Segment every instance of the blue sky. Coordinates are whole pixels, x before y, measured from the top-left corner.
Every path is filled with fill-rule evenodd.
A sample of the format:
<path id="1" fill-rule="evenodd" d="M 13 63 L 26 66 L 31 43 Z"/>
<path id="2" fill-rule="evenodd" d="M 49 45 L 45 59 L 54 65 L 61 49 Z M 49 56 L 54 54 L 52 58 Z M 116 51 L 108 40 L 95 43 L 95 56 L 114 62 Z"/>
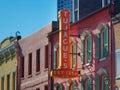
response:
<path id="1" fill-rule="evenodd" d="M 57 19 L 57 0 L 0 0 L 0 42 L 5 38 L 11 36 L 15 36 L 16 31 L 20 31 L 20 33 L 23 38 L 26 37 L 35 32 L 41 28 L 45 26 L 51 22 L 52 21 L 56 21 Z"/>

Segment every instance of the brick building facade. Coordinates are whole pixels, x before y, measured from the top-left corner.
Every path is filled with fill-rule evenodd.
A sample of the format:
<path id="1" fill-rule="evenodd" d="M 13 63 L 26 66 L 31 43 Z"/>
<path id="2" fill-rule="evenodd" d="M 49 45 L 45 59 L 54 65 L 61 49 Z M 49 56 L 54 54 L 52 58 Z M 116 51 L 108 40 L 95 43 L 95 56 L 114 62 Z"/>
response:
<path id="1" fill-rule="evenodd" d="M 119 0 L 115 0 L 114 9 L 114 16 L 112 18 L 112 22 L 114 27 L 115 39 L 115 46 L 116 60 L 115 58 L 116 62 L 116 90 L 120 90 L 120 71 L 119 70 L 120 66 L 119 68 L 120 64 L 119 66 L 120 62 L 120 4 L 119 6 L 120 2 Z"/>
<path id="2" fill-rule="evenodd" d="M 114 90 L 115 86 L 115 68 L 114 49 L 114 39 L 113 28 L 111 22 L 111 15 L 110 11 L 109 6 L 99 10 L 93 14 L 71 25 L 70 30 L 70 53 L 69 55 L 71 63 L 69 64 L 73 67 L 70 69 L 74 70 L 77 69 L 78 71 L 79 77 L 69 78 L 62 78 L 51 76 L 49 80 L 50 80 L 49 83 L 51 87 L 50 90 L 75 90 L 73 89 L 88 90 Z M 60 55 L 58 50 L 60 42 L 59 41 L 59 33 L 62 31 L 57 31 L 59 30 L 56 31 L 49 34 L 49 43 L 51 47 L 50 62 L 50 72 L 53 70 L 59 70 L 57 67 L 58 63 L 59 65 L 59 60 L 58 58 Z M 55 72 L 58 74 L 59 76 L 59 72 Z M 68 73 L 71 74 L 73 73 Z"/>

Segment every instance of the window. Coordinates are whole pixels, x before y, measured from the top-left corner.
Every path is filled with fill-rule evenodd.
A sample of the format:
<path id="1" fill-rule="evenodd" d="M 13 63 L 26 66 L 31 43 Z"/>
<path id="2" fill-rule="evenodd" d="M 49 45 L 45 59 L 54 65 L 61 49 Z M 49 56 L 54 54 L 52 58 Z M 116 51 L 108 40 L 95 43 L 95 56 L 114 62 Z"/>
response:
<path id="1" fill-rule="evenodd" d="M 40 50 L 39 48 L 36 52 L 36 72 L 39 72 L 40 70 Z"/>
<path id="2" fill-rule="evenodd" d="M 2 77 L 1 80 L 1 90 L 4 90 L 4 77 Z"/>
<path id="3" fill-rule="evenodd" d="M 40 90 L 38 87 L 36 90 Z"/>
<path id="4" fill-rule="evenodd" d="M 108 84 L 107 77 L 104 73 L 103 75 L 97 76 L 96 79 L 96 90 L 109 90 Z"/>
<path id="5" fill-rule="evenodd" d="M 96 78 L 96 90 L 100 90 L 100 79 L 98 75 Z"/>
<path id="6" fill-rule="evenodd" d="M 10 75 L 7 75 L 7 90 L 10 90 Z"/>
<path id="7" fill-rule="evenodd" d="M 92 90 L 92 88 L 91 79 L 88 79 L 84 81 L 84 90 Z"/>
<path id="8" fill-rule="evenodd" d="M 109 85 L 108 80 L 108 74 L 105 68 L 100 68 L 97 72 L 98 76 L 96 76 L 96 90 L 109 90 L 109 86 L 108 88 Z"/>
<path id="9" fill-rule="evenodd" d="M 104 7 L 108 5 L 109 3 L 110 5 L 110 0 L 102 0 L 102 7 Z"/>
<path id="10" fill-rule="evenodd" d="M 32 73 L 32 54 L 31 52 L 28 56 L 28 75 L 31 75 Z"/>
<path id="11" fill-rule="evenodd" d="M 48 61 L 49 63 L 48 56 L 48 45 L 46 45 L 45 48 L 45 68 L 48 68 Z"/>
<path id="12" fill-rule="evenodd" d="M 74 22 L 78 21 L 79 19 L 79 0 L 74 0 L 74 7 L 73 5 L 74 9 Z"/>
<path id="13" fill-rule="evenodd" d="M 54 47 L 54 52 L 53 50 L 54 54 L 54 58 L 53 61 L 54 59 L 54 64 L 53 69 L 56 69 L 58 67 L 59 63 L 59 51 L 58 42 Z"/>
<path id="14" fill-rule="evenodd" d="M 72 68 L 75 68 L 77 65 L 77 42 L 75 40 L 72 44 Z"/>
<path id="15" fill-rule="evenodd" d="M 116 64 L 116 77 L 119 78 L 120 74 L 120 69 L 119 71 L 120 66 L 119 63 L 120 65 L 120 49 L 116 50 L 116 62 L 115 60 Z"/>
<path id="16" fill-rule="evenodd" d="M 73 81 L 71 82 L 69 87 L 67 87 L 67 90 L 76 90 L 76 89 L 79 90 L 77 89 L 78 87 L 78 86 L 76 82 L 77 81 Z"/>
<path id="17" fill-rule="evenodd" d="M 102 25 L 98 26 L 98 30 L 99 30 L 97 34 L 96 35 L 96 56 L 98 59 L 106 57 L 108 54 L 108 35 L 109 37 L 108 32 L 108 27 L 104 24 L 100 24 Z"/>
<path id="18" fill-rule="evenodd" d="M 75 11 L 74 14 L 74 22 L 78 21 L 79 20 L 78 16 L 79 18 L 78 13 L 79 15 L 78 11 Z"/>
<path id="19" fill-rule="evenodd" d="M 92 80 L 90 76 L 88 75 L 84 75 L 81 82 L 81 90 L 92 90 L 92 86 L 93 88 L 92 84 Z M 96 88 L 96 90 L 97 90 L 97 89 Z"/>
<path id="20" fill-rule="evenodd" d="M 16 72 L 13 72 L 13 90 L 16 90 Z"/>
<path id="21" fill-rule="evenodd" d="M 21 60 L 21 67 L 20 65 L 21 69 L 21 78 L 24 78 L 24 57 L 22 57 Z"/>
<path id="22" fill-rule="evenodd" d="M 83 31 L 83 35 L 82 38 L 84 39 L 81 39 L 81 60 L 82 64 L 86 64 L 91 62 L 92 60 L 92 36 L 89 31 L 85 31 L 84 33 Z"/>
<path id="23" fill-rule="evenodd" d="M 45 85 L 44 90 L 48 90 L 48 85 Z"/>
<path id="24" fill-rule="evenodd" d="M 92 58 L 92 36 L 88 36 L 86 42 L 87 40 L 86 44 L 87 42 L 87 63 L 91 62 Z"/>
<path id="25" fill-rule="evenodd" d="M 64 90 L 63 87 L 63 85 L 59 83 L 55 83 L 57 84 L 54 84 L 54 89 L 57 90 Z M 66 88 L 66 90 L 67 90 L 67 89 Z"/>
<path id="26" fill-rule="evenodd" d="M 78 0 L 74 0 L 74 9 L 78 9 L 78 4 L 79 4 Z"/>

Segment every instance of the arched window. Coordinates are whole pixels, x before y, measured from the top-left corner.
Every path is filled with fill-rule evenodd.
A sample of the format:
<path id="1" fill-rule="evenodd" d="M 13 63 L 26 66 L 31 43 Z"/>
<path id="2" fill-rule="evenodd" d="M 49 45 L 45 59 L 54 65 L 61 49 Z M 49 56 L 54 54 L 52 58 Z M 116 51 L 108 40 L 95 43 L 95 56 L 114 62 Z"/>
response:
<path id="1" fill-rule="evenodd" d="M 82 33 L 81 40 L 81 60 L 82 64 L 86 64 L 91 62 L 92 60 L 92 36 L 90 32 L 89 31 L 85 31 Z"/>
<path id="2" fill-rule="evenodd" d="M 102 24 L 99 25 L 97 29 L 98 29 L 98 31 L 96 35 L 96 55 L 98 59 L 102 58 L 108 55 L 108 40 L 109 36 L 108 29 L 107 25 L 106 25 L 102 23 Z"/>
<path id="3" fill-rule="evenodd" d="M 86 74 L 85 73 L 82 77 L 81 86 L 81 90 L 92 90 L 92 80 L 90 76 Z"/>
<path id="4" fill-rule="evenodd" d="M 99 69 L 97 73 L 98 73 L 98 76 L 96 76 L 96 90 L 109 90 L 108 84 L 109 85 L 108 79 L 108 75 L 106 70 L 104 68 L 100 68 L 102 69 Z"/>
<path id="5" fill-rule="evenodd" d="M 54 85 L 54 90 L 64 90 L 64 88 L 62 84 L 58 83 L 57 83 L 55 84 Z"/>
<path id="6" fill-rule="evenodd" d="M 74 90 L 78 89 L 78 85 L 76 81 L 74 80 L 69 79 L 67 83 L 67 85 L 66 90 Z"/>
<path id="7" fill-rule="evenodd" d="M 72 65 L 72 68 L 76 68 L 77 64 L 77 41 L 76 40 L 72 40 L 70 45 L 71 47 L 71 52 L 70 50 L 71 54 L 71 59 L 72 63 L 71 61 Z"/>
<path id="8" fill-rule="evenodd" d="M 57 44 L 55 44 L 54 49 L 54 53 L 53 57 L 54 55 L 53 61 L 54 59 L 54 64 L 52 65 L 54 65 L 53 68 L 53 69 L 57 69 L 59 64 L 59 47 L 58 42 Z"/>

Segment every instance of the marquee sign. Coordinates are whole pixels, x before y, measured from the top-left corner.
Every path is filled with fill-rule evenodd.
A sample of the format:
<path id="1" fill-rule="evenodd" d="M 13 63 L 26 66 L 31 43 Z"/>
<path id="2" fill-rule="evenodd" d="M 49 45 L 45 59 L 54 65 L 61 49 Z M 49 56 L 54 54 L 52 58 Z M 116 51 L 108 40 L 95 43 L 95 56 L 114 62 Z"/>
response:
<path id="1" fill-rule="evenodd" d="M 70 65 L 69 52 L 70 54 L 69 49 L 70 51 L 69 47 L 70 49 L 69 42 L 69 38 L 70 34 L 69 36 L 70 22 L 70 11 L 66 9 L 64 9 L 60 11 L 59 14 L 59 54 L 60 52 L 59 57 L 59 62 L 60 60 L 59 65 L 60 63 L 59 67 L 62 69 L 70 69 L 71 68 Z"/>
<path id="2" fill-rule="evenodd" d="M 51 76 L 58 78 L 74 78 L 79 76 L 78 71 L 76 70 L 55 70 L 51 72 Z"/>

